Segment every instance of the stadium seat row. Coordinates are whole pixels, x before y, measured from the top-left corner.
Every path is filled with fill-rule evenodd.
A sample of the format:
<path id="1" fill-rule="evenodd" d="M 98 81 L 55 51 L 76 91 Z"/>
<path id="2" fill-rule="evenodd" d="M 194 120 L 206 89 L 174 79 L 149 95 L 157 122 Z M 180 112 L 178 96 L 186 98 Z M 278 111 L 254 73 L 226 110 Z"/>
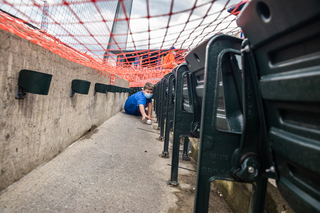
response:
<path id="1" fill-rule="evenodd" d="M 178 185 L 178 171 L 180 138 L 185 137 L 185 149 L 188 137 L 199 137 L 200 145 L 197 163 L 197 181 L 194 208 L 194 212 L 208 212 L 210 184 L 215 179 L 253 184 L 253 188 L 249 212 L 263 212 L 265 203 L 268 178 L 275 179 L 280 192 L 295 212 L 320 212 L 320 91 L 318 87 L 320 80 L 320 2 L 315 0 L 302 1 L 298 0 L 288 2 L 283 0 L 252 0 L 244 8 L 237 21 L 245 36 L 244 40 L 229 35 L 219 34 L 208 39 L 189 52 L 184 63 L 176 67 L 155 85 L 155 107 L 161 139 L 164 138 L 163 157 L 168 157 L 169 132 L 173 128 L 173 144 L 170 185 Z M 188 158 L 186 150 L 183 151 L 183 159 Z"/>

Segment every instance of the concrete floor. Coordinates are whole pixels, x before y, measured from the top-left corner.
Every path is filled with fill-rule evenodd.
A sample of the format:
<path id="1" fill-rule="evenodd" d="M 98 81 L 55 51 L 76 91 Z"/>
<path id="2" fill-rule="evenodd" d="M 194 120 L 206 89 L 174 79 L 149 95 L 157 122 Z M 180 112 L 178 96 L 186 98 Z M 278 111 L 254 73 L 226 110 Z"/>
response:
<path id="1" fill-rule="evenodd" d="M 157 130 L 153 130 L 152 125 L 147 125 L 141 122 L 141 117 L 131 116 L 123 113 L 119 113 L 76 142 L 59 155 L 49 162 L 41 166 L 18 182 L 0 193 L 0 212 L 121 212 L 168 212 L 168 209 L 176 207 L 177 197 L 173 194 L 179 189 L 166 185 L 170 176 L 170 170 L 171 158 L 167 159 L 158 157 L 163 148 L 163 143 L 156 140 L 159 135 Z M 179 170 L 179 174 L 188 173 L 188 170 Z M 191 165 L 182 165 L 189 168 L 193 169 Z"/>

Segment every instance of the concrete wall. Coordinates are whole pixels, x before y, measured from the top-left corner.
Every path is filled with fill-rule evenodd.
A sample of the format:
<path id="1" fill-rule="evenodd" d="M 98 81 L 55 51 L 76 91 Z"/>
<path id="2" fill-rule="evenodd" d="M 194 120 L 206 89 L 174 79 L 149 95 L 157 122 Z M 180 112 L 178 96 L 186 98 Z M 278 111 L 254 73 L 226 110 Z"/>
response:
<path id="1" fill-rule="evenodd" d="M 249 207 L 252 189 L 252 185 L 250 184 L 240 183 L 228 181 L 216 180 L 211 183 L 219 190 L 219 192 L 222 194 L 224 199 L 230 208 L 234 213 L 246 213 L 249 211 Z M 294 212 L 289 205 L 281 195 L 277 188 L 274 180 L 269 180 L 265 208 L 265 212 L 280 213 L 294 213 Z M 190 155 L 194 161 L 198 161 L 199 139 L 194 138 L 189 138 L 192 145 L 191 151 Z"/>
<path id="2" fill-rule="evenodd" d="M 121 110 L 128 95 L 127 93 L 108 93 L 108 95 L 97 93 L 94 97 L 94 83 L 100 83 L 109 84 L 110 79 L 99 75 L 94 69 L 83 66 L 67 60 L 35 44 L 8 32 L 0 30 L 0 151 L 0 191 L 21 178 L 40 165 L 48 161 L 58 154 L 88 131 L 92 127 L 98 126 L 117 113 Z M 19 72 L 22 69 L 28 69 L 53 75 L 48 96 L 28 93 L 26 99 L 15 99 L 15 90 L 17 85 Z M 70 93 L 71 83 L 73 79 L 83 79 L 91 82 L 90 90 L 88 95 L 77 94 L 73 97 L 70 97 Z M 115 79 L 115 85 L 125 87 L 129 87 L 129 82 L 122 79 Z"/>

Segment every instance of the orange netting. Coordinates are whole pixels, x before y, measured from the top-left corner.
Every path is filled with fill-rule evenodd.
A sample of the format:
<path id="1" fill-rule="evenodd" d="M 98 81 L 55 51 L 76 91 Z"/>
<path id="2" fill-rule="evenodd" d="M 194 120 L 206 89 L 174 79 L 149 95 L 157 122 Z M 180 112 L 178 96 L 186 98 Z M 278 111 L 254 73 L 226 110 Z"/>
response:
<path id="1" fill-rule="evenodd" d="M 100 74 L 113 79 L 119 77 L 129 80 L 131 87 L 143 86 L 145 82 L 157 82 L 172 69 L 165 61 L 171 47 L 175 47 L 174 65 L 182 63 L 186 53 L 210 36 L 221 33 L 239 36 L 240 31 L 235 22 L 240 7 L 244 1 L 236 0 L 186 0 L 182 1 L 174 0 L 153 1 L 149 0 L 122 0 L 116 1 L 108 0 L 1 0 L 0 5 L 0 28 L 6 30 L 31 41 L 71 61 L 93 68 Z"/>

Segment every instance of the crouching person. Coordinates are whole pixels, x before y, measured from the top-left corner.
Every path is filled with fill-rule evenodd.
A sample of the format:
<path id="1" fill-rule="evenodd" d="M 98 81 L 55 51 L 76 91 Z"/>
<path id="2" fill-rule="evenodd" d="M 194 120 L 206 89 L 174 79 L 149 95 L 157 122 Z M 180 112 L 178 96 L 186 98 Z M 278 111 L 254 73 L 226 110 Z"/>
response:
<path id="1" fill-rule="evenodd" d="M 130 96 L 126 101 L 124 107 L 126 114 L 142 116 L 142 120 L 143 122 L 149 120 L 155 121 L 152 117 L 152 100 L 154 85 L 151 83 L 146 83 L 143 88 L 143 90 L 136 93 Z M 151 124 L 151 121 L 146 123 Z M 147 112 L 146 110 L 147 107 Z"/>

